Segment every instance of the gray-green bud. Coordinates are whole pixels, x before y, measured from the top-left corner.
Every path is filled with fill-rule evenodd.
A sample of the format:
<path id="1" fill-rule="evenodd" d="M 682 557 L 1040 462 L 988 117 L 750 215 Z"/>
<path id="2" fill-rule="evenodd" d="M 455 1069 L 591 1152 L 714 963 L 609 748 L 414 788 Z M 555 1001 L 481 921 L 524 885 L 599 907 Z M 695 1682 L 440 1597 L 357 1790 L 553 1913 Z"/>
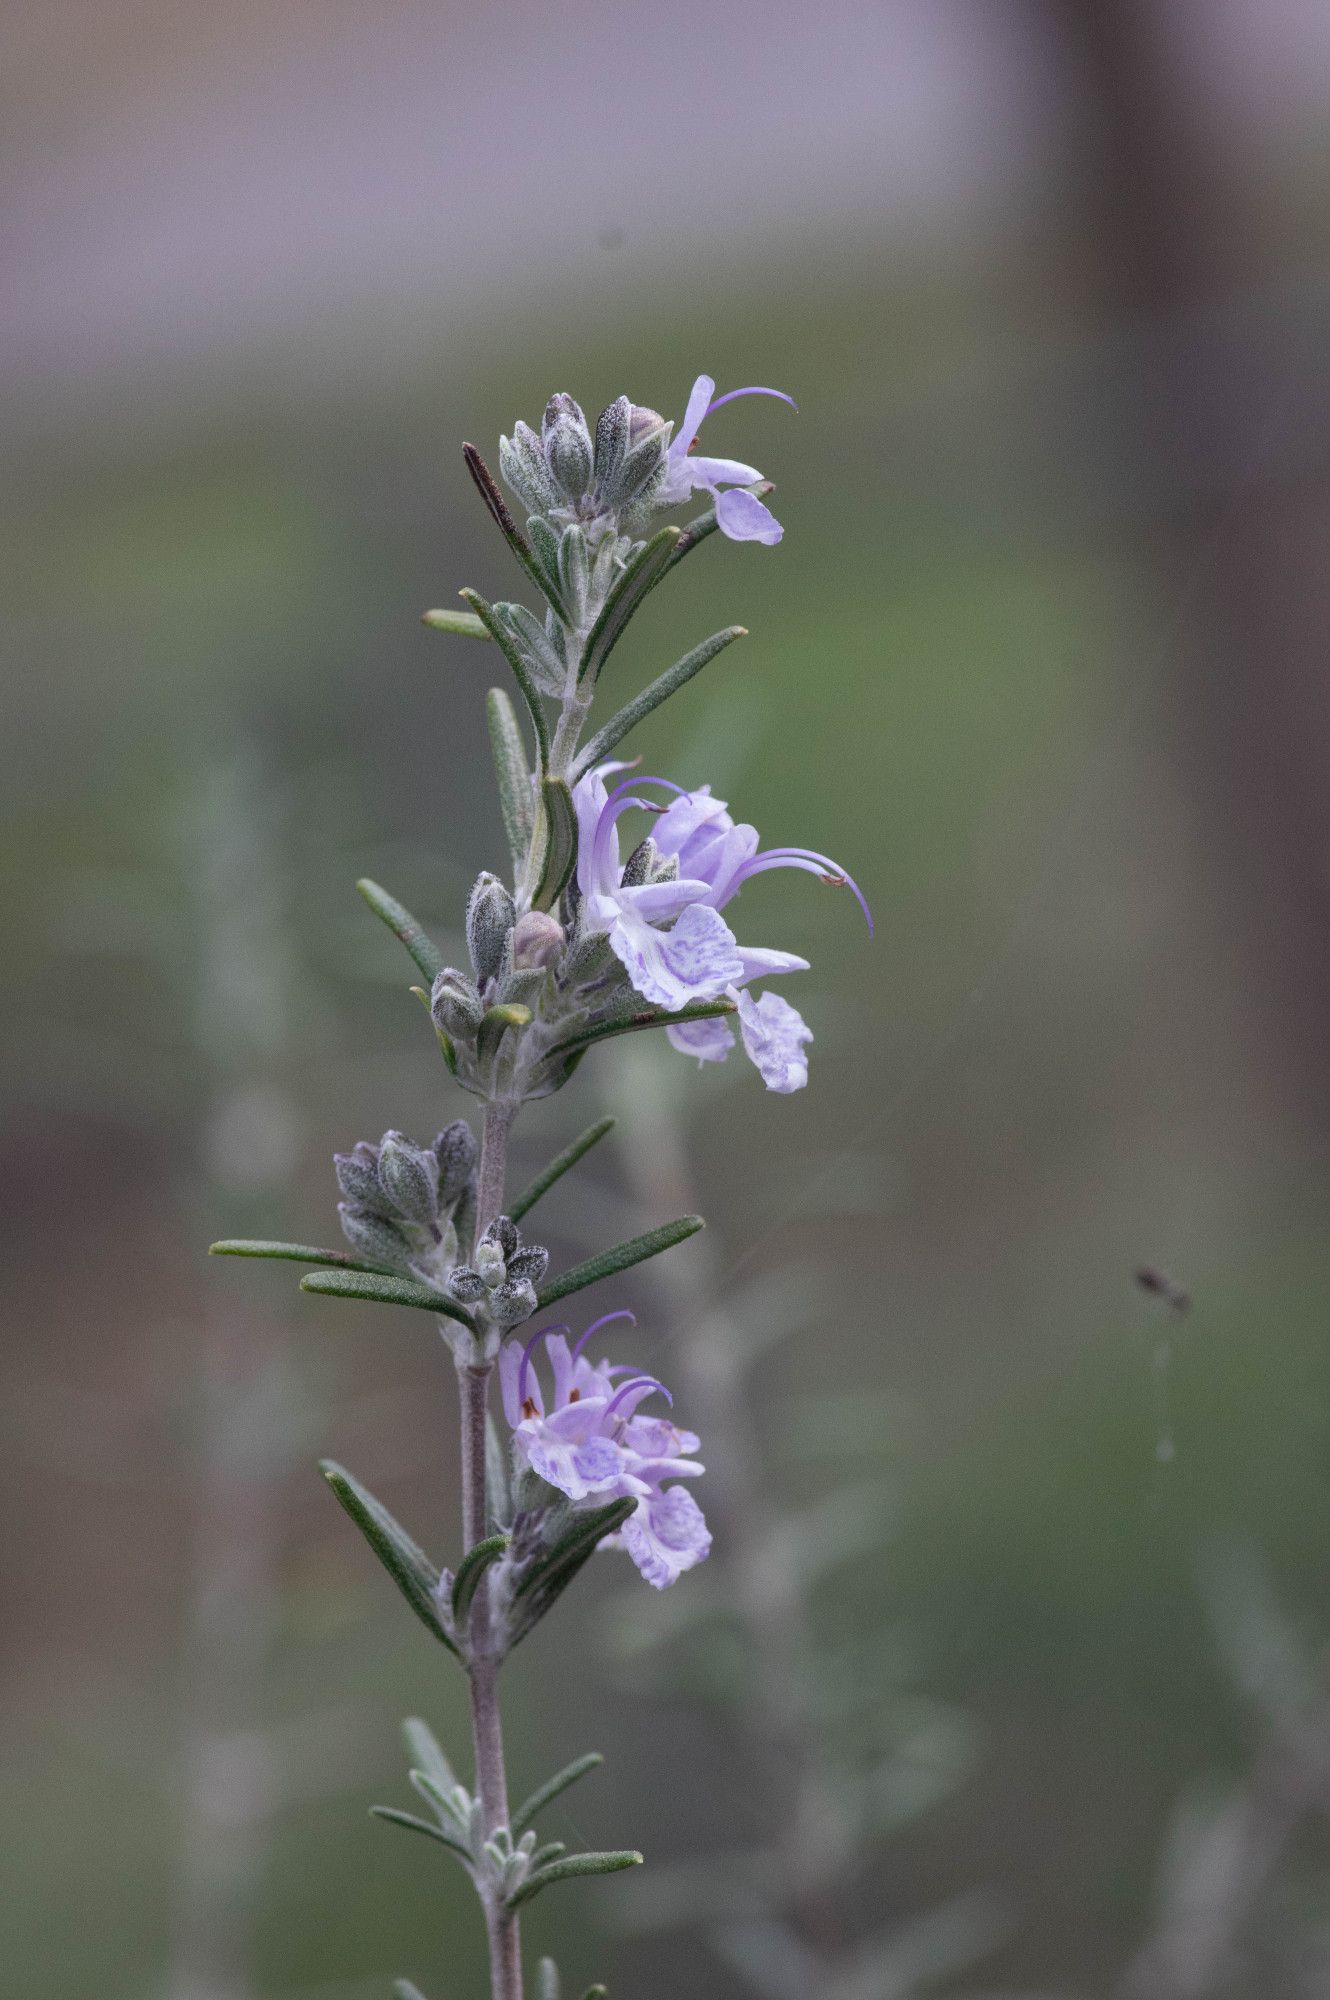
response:
<path id="1" fill-rule="evenodd" d="M 584 414 L 574 399 L 566 394 L 555 394 L 547 405 L 542 423 L 542 442 L 546 463 L 558 484 L 570 500 L 580 500 L 586 492 L 591 480 L 593 461 L 592 439 Z"/>
<path id="2" fill-rule="evenodd" d="M 472 981 L 456 968 L 446 968 L 436 977 L 431 993 L 431 1013 L 436 1025 L 452 1038 L 465 1040 L 477 1032 L 484 1010 L 479 995 Z"/>
<path id="3" fill-rule="evenodd" d="M 377 1172 L 378 1148 L 366 1142 L 359 1142 L 349 1154 L 334 1154 L 334 1166 L 338 1185 L 342 1194 L 353 1207 L 389 1220 L 394 1212 L 393 1205 L 385 1194 Z"/>
<path id="4" fill-rule="evenodd" d="M 500 975 L 504 969 L 515 921 L 515 910 L 511 894 L 498 877 L 486 871 L 479 876 L 470 895 L 466 916 L 466 932 L 468 947 L 477 981 L 482 984 Z"/>
<path id="5" fill-rule="evenodd" d="M 506 1329 L 520 1324 L 537 1311 L 538 1301 L 534 1286 L 525 1279 L 505 1282 L 490 1296 L 489 1309 L 492 1319 Z"/>
<path id="6" fill-rule="evenodd" d="M 411 1222 L 426 1226 L 435 1225 L 439 1204 L 439 1167 L 435 1154 L 419 1147 L 398 1132 L 388 1132 L 381 1143 L 378 1169 L 380 1181 L 399 1214 Z"/>
<path id="7" fill-rule="evenodd" d="M 516 423 L 513 438 L 500 438 L 500 469 L 504 480 L 532 514 L 545 515 L 561 504 L 563 497 L 547 465 L 540 437 L 523 421 Z"/>
<path id="8" fill-rule="evenodd" d="M 435 1138 L 433 1148 L 439 1167 L 440 1199 L 444 1207 L 451 1208 L 469 1183 L 474 1171 L 478 1155 L 477 1142 L 466 1120 L 459 1119 L 449 1124 Z"/>
<path id="9" fill-rule="evenodd" d="M 353 1208 L 348 1202 L 337 1205 L 343 1234 L 355 1251 L 369 1261 L 398 1272 L 410 1269 L 410 1252 L 404 1240 L 391 1223 Z"/>

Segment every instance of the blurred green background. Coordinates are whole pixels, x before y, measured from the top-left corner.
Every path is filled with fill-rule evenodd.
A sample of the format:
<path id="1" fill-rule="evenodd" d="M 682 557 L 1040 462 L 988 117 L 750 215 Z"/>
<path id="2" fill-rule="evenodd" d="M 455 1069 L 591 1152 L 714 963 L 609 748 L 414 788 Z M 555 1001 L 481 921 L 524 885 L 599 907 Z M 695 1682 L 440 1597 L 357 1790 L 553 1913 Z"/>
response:
<path id="1" fill-rule="evenodd" d="M 649 768 L 717 788 L 765 837 L 834 853 L 866 887 L 879 928 L 804 877 L 764 877 L 745 894 L 745 934 L 809 956 L 797 1001 L 817 1033 L 808 1093 L 769 1099 L 747 1067 L 699 1076 L 666 1052 L 631 1078 L 642 1128 L 683 1111 L 719 1290 L 818 1258 L 817 1307 L 752 1378 L 768 1507 L 794 1507 L 864 1478 L 891 1489 L 894 1533 L 837 1570 L 812 1605 L 828 1658 L 885 1624 L 901 1635 L 910 1687 L 966 1715 L 974 1751 L 953 1789 L 853 1868 L 840 1915 L 848 1933 L 979 1888 L 1002 1910 L 991 1954 L 946 1992 L 1113 1994 L 1151 1932 L 1167 1832 L 1189 1787 L 1248 1780 L 1265 1739 L 1206 1610 L 1255 1572 L 1315 1658 L 1329 1634 L 1330 697 L 1328 693 L 1330 19 L 1310 0 L 1122 0 L 649 9 L 498 7 L 53 2 L 5 23 L 7 567 L 5 1106 L 8 1964 L 16 1994 L 360 2000 L 408 1973 L 436 2000 L 480 1990 L 479 1926 L 447 1868 L 364 1817 L 372 1799 L 403 1800 L 397 1716 L 419 1710 L 462 1750 L 460 1689 L 391 1596 L 311 1469 L 322 1452 L 347 1462 L 441 1552 L 454 1532 L 449 1369 L 427 1328 L 297 1294 L 294 1271 L 209 1267 L 214 1235 L 329 1236 L 332 1150 L 396 1125 L 423 1137 L 460 1112 L 394 953 L 350 886 L 369 872 L 450 936 L 469 882 L 500 850 L 482 723 L 494 659 L 417 621 L 462 586 L 517 593 L 459 458 L 567 388 L 592 412 L 621 391 L 677 417 L 695 373 L 789 389 L 801 410 L 739 402 L 707 438 L 778 481 L 779 551 L 709 542 L 613 660 L 618 692 L 735 620 L 752 634 L 639 736 Z M 607 1558 L 508 1676 L 518 1782 L 595 1745 L 610 1761 L 551 1830 L 679 1861 L 759 1838 L 768 1803 L 696 1671 L 644 1668 L 623 1635 L 651 1613 L 627 1567 Z M 610 1882 L 537 1905 L 531 1943 L 641 1999 L 749 1991 L 688 1923 L 646 1934 Z M 1273 1863 L 1260 1955 L 1149 1992 L 1330 1992 L 1320 1779 Z M 558 1256 L 648 1222 L 618 1159 L 599 1159 L 548 1211 Z M 601 1110 L 610 1073 L 590 1066 L 519 1135 L 519 1175 Z M 678 1333 L 635 1273 L 646 1362 L 666 1372 Z M 1132 1282 L 1157 1265 L 1192 1297 L 1180 1318 Z"/>

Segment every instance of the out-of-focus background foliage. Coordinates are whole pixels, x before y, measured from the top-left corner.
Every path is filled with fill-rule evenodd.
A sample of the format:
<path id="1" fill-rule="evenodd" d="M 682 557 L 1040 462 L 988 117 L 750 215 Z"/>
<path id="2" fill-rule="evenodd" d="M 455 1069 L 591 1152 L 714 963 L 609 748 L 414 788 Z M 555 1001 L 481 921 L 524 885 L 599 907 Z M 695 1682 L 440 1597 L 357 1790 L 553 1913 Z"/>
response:
<path id="1" fill-rule="evenodd" d="M 363 1812 L 402 1793 L 396 1717 L 419 1709 L 462 1749 L 461 1694 L 312 1473 L 320 1451 L 348 1462 L 442 1553 L 454 1528 L 449 1372 L 427 1326 L 296 1294 L 294 1270 L 208 1266 L 212 1235 L 329 1236 L 332 1148 L 397 1125 L 424 1137 L 458 1111 L 394 951 L 350 886 L 375 874 L 447 934 L 471 876 L 500 850 L 481 721 L 492 657 L 417 622 L 465 582 L 499 595 L 516 584 L 459 459 L 566 387 L 592 411 L 623 390 L 676 416 L 696 372 L 790 389 L 801 406 L 732 405 L 713 440 L 778 480 L 779 551 L 709 542 L 612 662 L 623 689 L 732 620 L 753 633 L 641 735 L 650 767 L 719 788 L 767 837 L 834 852 L 865 884 L 879 923 L 869 944 L 849 900 L 787 876 L 746 892 L 746 933 L 811 957 L 797 1000 L 818 1032 L 809 1092 L 775 1100 L 746 1068 L 694 1078 L 679 1058 L 631 1071 L 642 1126 L 682 1093 L 717 1286 L 820 1259 L 816 1309 L 750 1378 L 770 1507 L 803 1505 L 853 1477 L 890 1488 L 893 1535 L 841 1567 L 812 1608 L 829 1652 L 890 1626 L 912 1691 L 965 1715 L 971 1754 L 955 1785 L 855 1870 L 835 1923 L 897 1921 L 974 1890 L 994 1899 L 993 1950 L 949 1990 L 1113 1995 L 1149 1946 L 1180 1799 L 1250 1784 L 1262 1835 L 1263 1677 L 1283 1617 L 1315 1656 L 1330 1633 L 1330 565 L 1329 15 L 1315 0 L 900 0 L 645 7 L 148 0 L 11 2 L 4 31 L 6 411 L 4 1119 L 7 1989 L 57 2000 L 367 2000 L 407 1972 L 436 2000 L 478 1990 L 478 1930 L 458 1879 Z M 551 1828 L 674 1862 L 764 1839 L 770 1803 L 693 1674 L 645 1668 L 632 1645 L 645 1587 L 609 1557 L 509 1674 L 518 1782 L 594 1744 L 610 1762 Z M 1157 1992 L 1325 1992 L 1324 1737 L 1311 1729 L 1252 1922 L 1263 1941 Z M 538 1904 L 531 1940 L 639 2000 L 749 1990 L 688 1923 L 648 1935 L 613 1882 Z M 617 1155 L 550 1204 L 559 1255 L 645 1219 Z M 519 1172 L 604 1107 L 592 1063 L 521 1138 Z M 668 1375 L 676 1335 L 641 1273 L 618 1296 L 643 1308 L 642 1358 Z M 1132 1283 L 1155 1264 L 1192 1296 L 1182 1318 Z"/>

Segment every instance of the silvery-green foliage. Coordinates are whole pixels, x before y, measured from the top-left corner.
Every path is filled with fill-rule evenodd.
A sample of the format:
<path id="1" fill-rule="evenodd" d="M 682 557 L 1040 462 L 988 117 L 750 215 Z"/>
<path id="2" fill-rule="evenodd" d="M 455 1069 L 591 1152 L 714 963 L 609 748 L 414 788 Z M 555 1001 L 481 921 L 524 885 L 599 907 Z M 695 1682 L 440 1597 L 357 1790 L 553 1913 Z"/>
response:
<path id="1" fill-rule="evenodd" d="M 567 1592 L 597 1548 L 622 1547 L 649 1583 L 662 1590 L 707 1557 L 712 1535 L 687 1483 L 703 1474 L 696 1436 L 641 1406 L 670 1392 L 653 1377 L 581 1351 L 604 1324 L 633 1318 L 619 1309 L 595 1318 L 572 1350 L 548 1323 L 514 1342 L 513 1331 L 558 1301 L 674 1247 L 703 1226 L 685 1215 L 553 1272 L 548 1252 L 518 1222 L 610 1129 L 602 1119 L 567 1146 L 505 1207 L 507 1136 L 522 1105 L 564 1087 L 599 1042 L 659 1026 L 690 1056 L 719 1061 L 737 1019 L 746 1048 L 773 1089 L 798 1087 L 809 1033 L 785 1001 L 749 986 L 802 966 L 792 954 L 739 944 L 721 913 L 751 874 L 785 866 L 848 883 L 829 858 L 804 849 L 760 850 L 755 829 L 734 825 L 723 802 L 653 777 L 607 791 L 610 748 L 742 634 L 735 626 L 702 643 L 584 737 L 609 662 L 636 611 L 679 561 L 717 530 L 732 540 L 775 543 L 781 532 L 760 501 L 760 475 L 732 461 L 688 458 L 697 426 L 724 398 L 699 376 L 688 403 L 682 440 L 656 412 L 621 395 L 591 425 L 571 395 L 551 396 L 538 433 L 522 421 L 500 442 L 499 470 L 528 520 L 524 535 L 479 451 L 465 445 L 466 466 L 538 605 L 463 596 L 468 611 L 429 614 L 436 629 L 490 642 L 510 669 L 516 696 L 492 688 L 486 709 L 510 873 L 483 870 L 469 894 L 463 922 L 470 970 L 448 965 L 425 925 L 376 882 L 357 889 L 410 956 L 447 1071 L 484 1105 L 483 1144 L 456 1118 L 427 1146 L 394 1129 L 335 1158 L 345 1250 L 274 1241 L 221 1241 L 217 1253 L 307 1263 L 302 1290 L 433 1314 L 457 1366 L 464 1531 L 456 1564 L 437 1563 L 372 1492 L 338 1464 L 322 1464 L 330 1488 L 424 1631 L 467 1675 L 476 1757 L 475 1784 L 463 1785 L 425 1724 L 407 1724 L 411 1784 L 425 1813 L 376 1807 L 379 1817 L 427 1839 L 467 1872 L 482 1904 L 490 1946 L 493 2000 L 522 2000 L 518 1910 L 549 1887 L 640 1863 L 635 1850 L 570 1853 L 531 1822 L 598 1758 L 575 1758 L 509 1816 L 496 1676 L 505 1658 Z M 649 527 L 651 515 L 699 490 L 714 504 L 687 526 Z M 627 811 L 657 814 L 654 838 L 637 838 L 621 865 L 618 820 Z M 507 1449 L 487 1408 L 495 1366 L 502 1377 Z M 553 1385 L 546 1411 L 533 1352 L 543 1342 Z M 558 2000 L 558 1974 L 544 1963 L 540 2000 Z M 398 2000 L 419 2000 L 416 1987 L 399 1980 Z"/>

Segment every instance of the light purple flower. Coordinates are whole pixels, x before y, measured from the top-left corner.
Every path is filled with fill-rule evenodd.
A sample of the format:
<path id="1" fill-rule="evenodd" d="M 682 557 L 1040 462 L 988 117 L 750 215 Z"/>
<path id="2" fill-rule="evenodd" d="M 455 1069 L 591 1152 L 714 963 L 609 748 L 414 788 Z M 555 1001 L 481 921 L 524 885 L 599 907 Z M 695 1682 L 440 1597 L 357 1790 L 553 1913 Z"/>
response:
<path id="1" fill-rule="evenodd" d="M 699 1477 L 705 1468 L 692 1457 L 700 1440 L 667 1420 L 639 1415 L 639 1406 L 652 1394 L 670 1395 L 658 1381 L 629 1367 L 588 1362 L 583 1351 L 591 1336 L 614 1319 L 634 1320 L 631 1313 L 619 1310 L 594 1321 L 570 1350 L 563 1328 L 542 1328 L 521 1348 L 511 1342 L 502 1352 L 499 1365 L 503 1399 L 517 1458 L 575 1503 L 602 1504 L 616 1498 L 634 1498 L 638 1504 L 617 1536 L 606 1540 L 625 1548 L 645 1578 L 662 1589 L 707 1556 L 711 1541 L 702 1512 L 684 1487 L 663 1484 L 668 1479 Z M 543 1341 L 553 1375 L 553 1398 L 548 1412 L 532 1355 Z"/>
<path id="2" fill-rule="evenodd" d="M 713 494 L 718 528 L 730 539 L 774 545 L 782 539 L 784 529 L 757 496 L 743 489 L 763 480 L 760 471 L 739 461 L 692 455 L 702 423 L 712 411 L 735 398 L 750 395 L 769 395 L 797 407 L 785 393 L 762 387 L 742 388 L 715 398 L 715 380 L 702 374 L 694 383 L 682 422 L 666 454 L 663 479 L 654 496 L 657 505 L 668 506 L 685 500 L 692 491 L 703 490 Z"/>
<path id="3" fill-rule="evenodd" d="M 807 960 L 790 953 L 741 945 L 719 914 L 753 875 L 789 867 L 851 889 L 872 932 L 871 912 L 858 886 L 832 859 L 815 851 L 792 847 L 761 850 L 755 827 L 733 821 L 726 806 L 705 787 L 689 792 L 658 778 L 632 777 L 607 792 L 604 776 L 627 768 L 615 763 L 588 774 L 575 788 L 580 834 L 578 874 L 589 922 L 609 931 L 611 945 L 638 993 L 671 1010 L 724 995 L 736 1001 L 741 1042 L 769 1088 L 785 1094 L 806 1085 L 808 1059 L 802 1051 L 813 1035 L 794 1008 L 774 994 L 755 999 L 740 990 L 756 980 L 807 968 Z M 677 880 L 637 888 L 624 886 L 616 821 L 633 806 L 658 813 L 652 836 L 658 856 L 677 863 Z M 666 1030 L 673 1046 L 701 1063 L 724 1061 L 735 1041 L 728 1022 L 719 1018 L 672 1025 Z M 665 810 L 640 794 L 651 786 L 676 794 Z M 677 908 L 680 912 L 669 931 L 658 929 Z"/>

